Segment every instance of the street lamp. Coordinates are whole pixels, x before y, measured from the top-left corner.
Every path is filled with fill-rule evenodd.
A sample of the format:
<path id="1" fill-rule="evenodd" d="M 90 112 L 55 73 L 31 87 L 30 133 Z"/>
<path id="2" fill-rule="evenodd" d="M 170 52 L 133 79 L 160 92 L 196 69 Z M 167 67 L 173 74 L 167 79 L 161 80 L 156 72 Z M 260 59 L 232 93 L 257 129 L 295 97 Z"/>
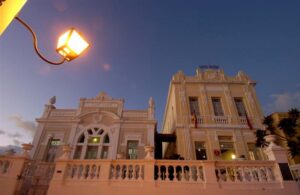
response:
<path id="1" fill-rule="evenodd" d="M 34 32 L 29 25 L 24 22 L 23 20 L 16 16 L 15 19 L 21 23 L 23 25 L 31 32 L 33 39 L 34 48 L 37 54 L 41 59 L 50 64 L 55 65 L 60 65 L 64 63 L 66 61 L 70 61 L 76 58 L 77 57 L 85 50 L 89 47 L 89 45 L 86 40 L 84 40 L 80 33 L 73 28 L 72 28 L 63 34 L 59 37 L 56 50 L 62 57 L 61 61 L 57 62 L 54 62 L 47 59 L 41 54 L 38 48 L 37 44 L 37 40 L 36 36 Z"/>
<path id="2" fill-rule="evenodd" d="M 82 37 L 74 28 L 72 28 L 66 32 L 59 37 L 56 51 L 60 54 L 68 61 L 70 61 L 79 56 L 89 45 Z"/>

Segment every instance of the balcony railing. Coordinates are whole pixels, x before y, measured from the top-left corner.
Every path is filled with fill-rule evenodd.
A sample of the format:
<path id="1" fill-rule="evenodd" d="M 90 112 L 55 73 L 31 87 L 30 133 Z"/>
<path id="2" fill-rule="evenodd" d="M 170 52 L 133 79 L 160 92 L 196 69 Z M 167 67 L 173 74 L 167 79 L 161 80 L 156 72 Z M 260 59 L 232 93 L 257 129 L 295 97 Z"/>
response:
<path id="1" fill-rule="evenodd" d="M 273 163 L 269 161 L 258 161 L 254 163 L 235 162 L 227 161 L 229 162 L 223 161 L 225 162 L 217 162 L 216 165 L 216 173 L 217 181 L 220 182 L 234 182 L 239 183 L 244 182 L 248 183 L 249 182 L 275 182 L 276 180 L 275 174 L 274 171 L 274 163 Z"/>
<path id="2" fill-rule="evenodd" d="M 103 180 L 124 182 L 127 181 L 138 181 L 143 182 L 147 178 L 153 181 L 158 182 L 193 183 L 200 183 L 213 182 L 207 180 L 208 167 L 213 164 L 212 173 L 215 181 L 221 183 L 254 183 L 258 184 L 279 182 L 281 180 L 276 175 L 276 163 L 273 161 L 204 161 L 166 160 L 155 160 L 151 161 L 141 160 L 68 160 L 66 163 L 66 168 L 64 178 L 65 182 L 72 182 L 73 180 L 84 181 Z M 149 172 L 149 166 L 152 171 Z"/>
<path id="3" fill-rule="evenodd" d="M 180 193 L 184 193 L 184 188 L 194 189 L 187 194 L 194 194 L 200 190 L 204 190 L 213 191 L 218 190 L 218 194 L 225 189 L 237 189 L 239 193 L 243 191 L 252 189 L 256 191 L 259 189 L 278 190 L 282 190 L 283 181 L 278 164 L 274 161 L 249 161 L 245 160 L 241 161 L 213 161 L 207 160 L 203 161 L 191 160 L 146 160 L 142 159 L 136 160 L 111 160 L 105 159 L 83 160 L 62 159 L 53 164 L 46 164 L 38 162 L 34 163 L 24 158 L 12 158 L 0 157 L 0 189 L 12 189 L 4 194 L 13 194 L 15 186 L 21 181 L 22 185 L 18 192 L 27 192 L 23 194 L 32 194 L 36 191 L 41 191 L 52 195 L 59 194 L 82 194 L 82 189 L 86 189 L 85 194 L 94 194 L 89 189 L 97 190 L 108 189 L 115 194 L 121 194 L 120 189 L 124 190 L 124 193 L 130 193 L 137 188 L 155 191 L 165 189 L 157 194 L 165 194 L 166 190 L 171 186 L 181 190 Z M 10 178 L 15 178 L 14 183 L 11 187 L 7 187 L 5 181 Z M 280 195 L 287 191 L 281 191 Z"/>
<path id="4" fill-rule="evenodd" d="M 83 161 L 79 160 L 75 160 L 68 163 L 66 173 L 67 173 L 66 176 L 67 179 L 78 180 L 86 179 L 87 180 L 99 179 L 101 167 L 101 162 L 97 161 L 93 161 L 87 160 Z"/>
<path id="5" fill-rule="evenodd" d="M 214 119 L 215 124 L 220 124 L 224 125 L 229 124 L 229 117 L 223 116 L 213 116 L 213 121 Z"/>
<path id="6" fill-rule="evenodd" d="M 203 164 L 196 161 L 175 161 L 165 160 L 163 161 L 156 161 L 155 164 L 154 180 L 158 181 L 167 182 L 189 182 L 191 183 L 204 182 L 204 179 Z"/>
<path id="7" fill-rule="evenodd" d="M 241 125 L 247 125 L 247 118 L 245 117 L 239 117 L 239 121 Z"/>

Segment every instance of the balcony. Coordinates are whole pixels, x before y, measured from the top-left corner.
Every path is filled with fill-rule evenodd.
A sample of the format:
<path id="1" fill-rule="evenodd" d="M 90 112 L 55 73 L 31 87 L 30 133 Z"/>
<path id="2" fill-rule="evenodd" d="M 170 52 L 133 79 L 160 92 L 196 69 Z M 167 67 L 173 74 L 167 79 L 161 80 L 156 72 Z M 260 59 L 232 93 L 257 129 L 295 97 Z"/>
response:
<path id="1" fill-rule="evenodd" d="M 229 124 L 230 120 L 229 122 L 229 117 L 225 116 L 213 116 L 213 118 L 212 116 L 213 120 L 215 123 L 216 124 L 226 125 Z"/>

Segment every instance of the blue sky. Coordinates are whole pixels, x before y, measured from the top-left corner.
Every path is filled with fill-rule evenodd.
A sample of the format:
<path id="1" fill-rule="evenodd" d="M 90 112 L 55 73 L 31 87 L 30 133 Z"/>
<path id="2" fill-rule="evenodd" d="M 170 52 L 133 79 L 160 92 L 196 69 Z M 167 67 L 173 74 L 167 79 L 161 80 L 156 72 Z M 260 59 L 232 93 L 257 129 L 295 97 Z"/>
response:
<path id="1" fill-rule="evenodd" d="M 59 61 L 59 57 L 55 50 L 57 36 L 70 27 L 75 27 L 92 43 L 86 54 L 71 62 L 61 66 L 52 66 L 45 63 L 38 58 L 33 49 L 31 34 L 15 20 L 0 38 L 0 145 L 17 144 L 31 141 L 35 126 L 34 119 L 41 116 L 45 105 L 52 96 L 57 95 L 57 108 L 76 108 L 81 97 L 95 97 L 100 91 L 104 91 L 114 98 L 125 98 L 125 109 L 146 109 L 149 97 L 153 97 L 156 103 L 156 117 L 161 125 L 171 75 L 182 69 L 187 75 L 194 75 L 198 65 L 209 64 L 219 65 L 229 75 L 233 76 L 240 70 L 245 71 L 250 77 L 258 82 L 256 90 L 265 114 L 276 111 L 285 111 L 292 107 L 300 107 L 300 11 L 299 13 L 300 1 L 254 0 L 250 1 L 232 0 L 163 0 L 88 0 L 29 0 L 18 16 L 24 20 L 36 31 L 41 52 L 50 59 Z"/>

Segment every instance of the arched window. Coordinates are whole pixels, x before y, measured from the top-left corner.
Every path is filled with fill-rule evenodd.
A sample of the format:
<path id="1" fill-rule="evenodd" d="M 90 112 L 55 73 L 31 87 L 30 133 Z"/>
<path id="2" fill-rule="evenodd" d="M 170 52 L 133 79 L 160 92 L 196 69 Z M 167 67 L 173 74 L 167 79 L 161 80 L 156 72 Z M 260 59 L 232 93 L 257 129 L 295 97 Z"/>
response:
<path id="1" fill-rule="evenodd" d="M 103 133 L 106 131 L 103 129 L 99 129 L 101 128 L 93 127 L 95 128 L 90 128 L 83 132 L 79 137 L 77 141 L 76 148 L 74 154 L 74 159 L 100 159 L 98 158 L 104 159 L 108 158 L 109 150 L 109 145 L 110 141 L 109 136 L 107 133 Z"/>

